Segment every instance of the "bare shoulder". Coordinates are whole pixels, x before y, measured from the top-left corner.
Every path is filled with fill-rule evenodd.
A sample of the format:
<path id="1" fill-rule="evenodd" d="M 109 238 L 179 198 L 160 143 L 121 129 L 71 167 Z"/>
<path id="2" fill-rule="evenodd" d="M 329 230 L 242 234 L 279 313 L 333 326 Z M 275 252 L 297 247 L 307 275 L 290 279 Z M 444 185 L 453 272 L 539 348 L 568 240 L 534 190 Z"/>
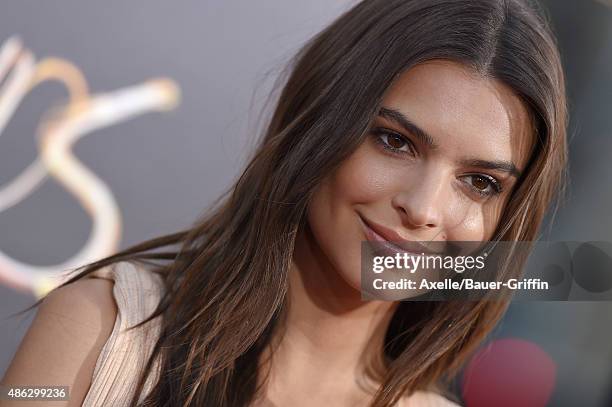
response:
<path id="1" fill-rule="evenodd" d="M 461 407 L 460 405 L 452 401 L 441 395 L 434 392 L 428 391 L 417 391 L 410 396 L 405 398 L 403 401 L 402 407 Z"/>
<path id="2" fill-rule="evenodd" d="M 40 305 L 33 321 L 22 341 L 3 379 L 1 384 L 28 385 L 58 385 L 69 386 L 70 401 L 53 405 L 80 406 L 90 386 L 95 364 L 102 349 L 112 332 L 117 314 L 117 307 L 113 293 L 114 282 L 108 279 L 87 277 L 52 291 L 48 294 Z M 19 401 L 18 406 L 25 407 L 30 403 Z"/>
<path id="3" fill-rule="evenodd" d="M 97 315 L 101 318 L 94 318 L 92 322 L 100 322 L 114 320 L 116 316 L 116 305 L 113 294 L 114 281 L 109 279 L 96 277 L 87 276 L 72 283 L 58 288 L 52 291 L 46 296 L 41 305 L 39 313 L 46 312 L 57 312 L 55 311 L 74 313 L 73 317 L 80 317 L 85 316 L 90 317 L 94 315 L 83 315 L 95 310 Z M 75 304 L 83 308 L 74 309 Z"/>

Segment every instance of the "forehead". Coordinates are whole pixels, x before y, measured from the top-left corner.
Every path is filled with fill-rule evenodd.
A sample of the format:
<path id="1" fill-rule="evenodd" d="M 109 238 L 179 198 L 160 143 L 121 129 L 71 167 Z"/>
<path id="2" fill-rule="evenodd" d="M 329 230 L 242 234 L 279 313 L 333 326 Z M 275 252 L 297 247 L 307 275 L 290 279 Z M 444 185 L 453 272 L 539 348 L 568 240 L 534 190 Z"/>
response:
<path id="1" fill-rule="evenodd" d="M 512 160 L 521 170 L 526 163 L 533 141 L 533 132 L 528 112 L 522 102 L 509 87 L 498 80 L 481 76 L 468 67 L 455 62 L 443 60 L 433 60 L 415 66 L 401 74 L 384 95 L 382 105 L 399 110 L 419 127 L 430 135 L 445 150 L 475 158 Z"/>

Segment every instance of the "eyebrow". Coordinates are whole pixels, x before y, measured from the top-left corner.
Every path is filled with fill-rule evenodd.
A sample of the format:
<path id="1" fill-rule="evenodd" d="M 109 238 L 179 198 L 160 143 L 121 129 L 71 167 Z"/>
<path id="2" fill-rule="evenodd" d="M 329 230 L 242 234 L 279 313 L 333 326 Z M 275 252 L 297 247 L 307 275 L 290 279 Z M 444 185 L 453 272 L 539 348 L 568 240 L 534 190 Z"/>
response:
<path id="1" fill-rule="evenodd" d="M 414 135 L 423 143 L 432 149 L 436 149 L 438 146 L 430 135 L 411 121 L 402 113 L 396 109 L 385 107 L 381 107 L 379 110 L 378 115 L 387 119 L 395 123 L 400 126 L 406 131 Z M 521 177 L 521 173 L 518 169 L 515 164 L 509 161 L 492 161 L 477 159 L 469 159 L 461 161 L 461 165 L 476 167 L 505 172 L 517 178 Z"/>
<path id="2" fill-rule="evenodd" d="M 379 110 L 378 115 L 392 121 L 402 127 L 406 131 L 410 133 L 415 135 L 419 140 L 430 148 L 434 149 L 438 148 L 437 144 L 435 143 L 433 138 L 427 133 L 407 118 L 404 114 L 399 111 L 395 109 L 385 107 L 381 107 Z"/>
<path id="3" fill-rule="evenodd" d="M 512 162 L 506 161 L 491 161 L 475 159 L 468 159 L 461 162 L 462 165 L 476 167 L 493 170 L 505 172 L 516 178 L 520 178 L 521 173 L 518 169 Z"/>

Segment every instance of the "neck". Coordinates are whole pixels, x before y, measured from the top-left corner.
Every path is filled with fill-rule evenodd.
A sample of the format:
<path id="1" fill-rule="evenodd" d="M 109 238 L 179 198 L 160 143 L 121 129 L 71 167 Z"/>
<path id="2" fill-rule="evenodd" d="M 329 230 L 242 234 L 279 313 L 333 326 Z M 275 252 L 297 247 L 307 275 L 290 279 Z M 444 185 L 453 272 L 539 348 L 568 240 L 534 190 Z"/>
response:
<path id="1" fill-rule="evenodd" d="M 273 351 L 263 352 L 268 356 L 272 353 L 270 361 L 269 393 L 306 392 L 310 386 L 314 392 L 321 393 L 321 388 L 327 383 L 331 384 L 329 391 L 352 393 L 357 383 L 367 379 L 365 372 L 369 365 L 379 362 L 386 329 L 396 305 L 391 302 L 362 300 L 360 292 L 348 284 L 326 259 L 307 229 L 298 234 L 289 279 L 288 309 L 282 328 L 272 341 Z M 299 389 L 288 389 L 299 382 Z"/>

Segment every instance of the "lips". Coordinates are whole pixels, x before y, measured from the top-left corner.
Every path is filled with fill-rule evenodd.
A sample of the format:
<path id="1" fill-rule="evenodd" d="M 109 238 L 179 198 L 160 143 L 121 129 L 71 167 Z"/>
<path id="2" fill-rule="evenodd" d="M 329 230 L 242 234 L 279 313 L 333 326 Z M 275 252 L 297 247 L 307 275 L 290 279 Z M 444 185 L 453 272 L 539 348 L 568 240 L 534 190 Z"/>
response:
<path id="1" fill-rule="evenodd" d="M 441 252 L 434 251 L 417 242 L 405 239 L 393 230 L 378 224 L 360 215 L 360 219 L 364 227 L 365 234 L 368 241 L 376 242 L 376 247 L 381 249 L 382 251 L 394 253 L 406 253 L 414 255 L 430 254 L 431 255 L 439 255 Z"/>

